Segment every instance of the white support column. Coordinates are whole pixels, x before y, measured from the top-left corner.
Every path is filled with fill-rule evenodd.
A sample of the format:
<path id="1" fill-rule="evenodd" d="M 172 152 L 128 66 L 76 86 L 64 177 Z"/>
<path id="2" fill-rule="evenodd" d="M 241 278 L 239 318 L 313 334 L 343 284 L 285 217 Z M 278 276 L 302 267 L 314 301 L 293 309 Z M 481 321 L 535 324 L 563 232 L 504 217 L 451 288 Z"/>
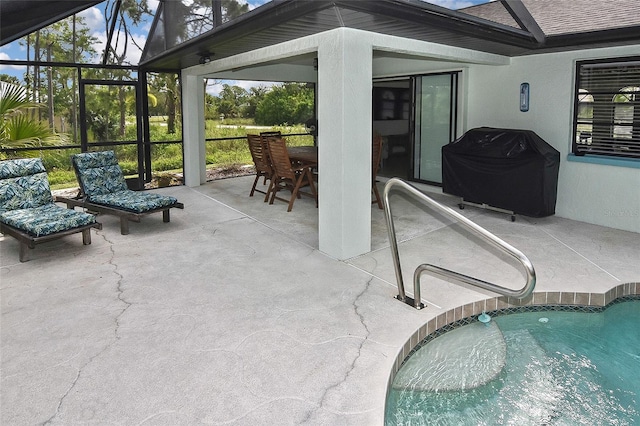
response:
<path id="1" fill-rule="evenodd" d="M 205 136 L 204 131 L 204 91 L 203 78 L 200 76 L 189 75 L 183 72 L 182 77 L 182 96 L 184 152 L 184 170 L 185 186 L 194 187 L 206 182 Z"/>
<path id="2" fill-rule="evenodd" d="M 371 215 L 372 77 L 372 44 L 357 31 L 341 30 L 327 33 L 318 46 L 318 94 L 319 202 L 319 250 L 338 259 L 345 259 L 368 252 L 371 246 Z"/>

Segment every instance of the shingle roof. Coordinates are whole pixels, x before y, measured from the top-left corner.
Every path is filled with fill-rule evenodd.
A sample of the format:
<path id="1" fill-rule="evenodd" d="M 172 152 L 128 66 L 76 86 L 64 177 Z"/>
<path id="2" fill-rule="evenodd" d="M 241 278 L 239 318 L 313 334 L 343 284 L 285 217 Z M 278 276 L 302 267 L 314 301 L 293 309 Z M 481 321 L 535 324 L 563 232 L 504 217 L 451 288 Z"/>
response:
<path id="1" fill-rule="evenodd" d="M 547 36 L 562 35 L 614 29 L 636 26 L 640 25 L 640 0 L 521 0 L 525 6 Z M 520 27 L 499 0 L 458 10 L 470 15 L 518 28 Z"/>
<path id="2" fill-rule="evenodd" d="M 513 27 L 521 28 L 500 1 L 490 1 L 492 2 L 460 9 L 458 11 L 490 21 Z"/>

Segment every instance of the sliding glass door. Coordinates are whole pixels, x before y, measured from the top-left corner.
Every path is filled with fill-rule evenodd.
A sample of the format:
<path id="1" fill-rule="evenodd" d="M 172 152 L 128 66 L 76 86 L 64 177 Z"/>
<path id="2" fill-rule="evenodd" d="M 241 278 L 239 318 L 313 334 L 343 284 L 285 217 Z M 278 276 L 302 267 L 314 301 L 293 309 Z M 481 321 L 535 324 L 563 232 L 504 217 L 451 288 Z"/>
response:
<path id="1" fill-rule="evenodd" d="M 458 93 L 458 72 L 437 74 L 412 77 L 413 82 L 415 105 L 413 117 L 413 179 L 431 183 L 442 184 L 441 147 L 456 138 L 457 105 Z"/>

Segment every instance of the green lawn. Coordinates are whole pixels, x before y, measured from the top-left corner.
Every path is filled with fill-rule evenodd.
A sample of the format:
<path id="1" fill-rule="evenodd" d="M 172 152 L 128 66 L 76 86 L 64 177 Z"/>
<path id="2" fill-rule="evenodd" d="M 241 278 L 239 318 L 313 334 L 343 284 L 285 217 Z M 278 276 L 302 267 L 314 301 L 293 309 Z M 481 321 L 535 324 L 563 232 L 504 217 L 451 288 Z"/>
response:
<path id="1" fill-rule="evenodd" d="M 256 127 L 251 120 L 231 120 L 225 119 L 223 123 L 218 120 L 207 120 L 205 124 L 205 139 L 242 138 L 236 139 L 206 141 L 206 159 L 207 169 L 237 170 L 243 166 L 253 164 L 245 136 L 250 133 L 259 133 L 263 131 L 279 131 L 284 134 L 301 133 L 306 133 L 304 125 L 273 127 Z M 31 151 L 31 155 L 42 157 L 48 172 L 52 189 L 62 189 L 76 186 L 77 183 L 68 157 L 80 150 Z M 157 144 L 152 146 L 152 170 L 154 175 L 164 172 L 170 174 L 182 172 L 182 146 L 178 143 L 173 144 Z M 137 170 L 137 147 L 133 145 L 126 145 L 113 147 L 125 175 L 135 175 Z M 150 117 L 150 131 L 152 141 L 175 141 L 181 139 L 181 128 L 174 134 L 167 135 L 166 130 L 166 117 Z M 311 145 L 314 141 L 309 135 L 286 137 L 288 144 L 292 146 Z M 127 129 L 127 140 L 136 139 L 128 133 L 135 133 L 135 129 Z"/>

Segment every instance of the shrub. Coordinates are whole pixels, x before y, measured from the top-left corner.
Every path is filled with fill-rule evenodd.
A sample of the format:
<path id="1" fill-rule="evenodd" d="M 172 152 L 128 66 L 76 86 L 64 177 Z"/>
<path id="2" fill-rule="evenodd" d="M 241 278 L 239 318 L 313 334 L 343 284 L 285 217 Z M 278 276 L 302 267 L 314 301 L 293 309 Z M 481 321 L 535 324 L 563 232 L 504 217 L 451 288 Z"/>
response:
<path id="1" fill-rule="evenodd" d="M 137 161 L 126 161 L 119 160 L 119 163 L 121 168 L 124 175 L 130 175 L 137 174 L 138 165 Z"/>
<path id="2" fill-rule="evenodd" d="M 53 189 L 57 189 L 70 187 L 77 186 L 77 182 L 74 171 L 62 170 L 53 170 L 47 172 L 48 176 L 50 185 Z"/>
<path id="3" fill-rule="evenodd" d="M 181 169 L 183 165 L 182 160 L 182 156 L 178 157 L 160 158 L 152 162 L 152 171 L 165 171 L 170 170 Z"/>

